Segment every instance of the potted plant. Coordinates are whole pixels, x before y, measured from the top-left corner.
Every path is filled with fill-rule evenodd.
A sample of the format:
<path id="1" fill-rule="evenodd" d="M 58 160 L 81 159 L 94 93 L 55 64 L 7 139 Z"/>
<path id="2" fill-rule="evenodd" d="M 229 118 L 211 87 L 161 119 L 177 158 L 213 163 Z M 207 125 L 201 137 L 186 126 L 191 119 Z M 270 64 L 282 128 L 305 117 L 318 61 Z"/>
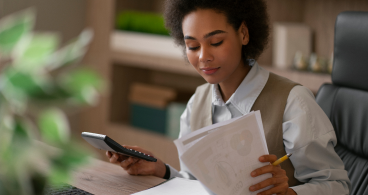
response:
<path id="1" fill-rule="evenodd" d="M 103 86 L 103 82 L 99 75 L 89 69 L 76 66 L 86 52 L 87 46 L 92 37 L 92 32 L 88 30 L 83 31 L 77 38 L 59 49 L 59 37 L 53 33 L 37 33 L 33 31 L 35 20 L 35 12 L 32 8 L 4 18 L 0 20 L 0 194 L 42 194 L 44 189 L 45 185 L 69 181 L 71 170 L 86 162 L 90 153 L 84 149 L 72 138 L 66 114 L 79 105 L 90 105 L 95 103 Z"/>

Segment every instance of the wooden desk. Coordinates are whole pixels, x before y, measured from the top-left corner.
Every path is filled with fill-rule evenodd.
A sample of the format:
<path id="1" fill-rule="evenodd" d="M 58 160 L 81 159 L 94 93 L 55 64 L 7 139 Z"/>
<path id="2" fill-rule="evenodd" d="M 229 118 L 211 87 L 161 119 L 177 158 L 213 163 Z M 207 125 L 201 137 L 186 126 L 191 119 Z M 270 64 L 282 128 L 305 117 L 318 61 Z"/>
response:
<path id="1" fill-rule="evenodd" d="M 138 192 L 149 188 L 159 184 L 166 180 L 152 176 L 132 176 L 126 173 L 122 168 L 117 165 L 99 160 L 93 158 L 90 165 L 86 167 L 80 169 L 76 171 L 73 175 L 73 181 L 70 182 L 70 184 L 76 187 L 96 195 L 113 194 L 126 195 Z"/>

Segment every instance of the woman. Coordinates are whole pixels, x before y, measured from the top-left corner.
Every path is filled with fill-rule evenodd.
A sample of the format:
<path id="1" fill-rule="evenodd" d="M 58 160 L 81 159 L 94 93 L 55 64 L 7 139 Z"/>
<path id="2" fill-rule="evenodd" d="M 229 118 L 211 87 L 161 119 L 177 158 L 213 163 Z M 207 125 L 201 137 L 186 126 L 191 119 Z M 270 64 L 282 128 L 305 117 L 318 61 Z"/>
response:
<path id="1" fill-rule="evenodd" d="M 265 1 L 261 0 L 168 0 L 166 4 L 165 14 L 166 24 L 177 44 L 183 46 L 188 61 L 208 83 L 197 88 L 196 92 L 189 101 L 186 109 L 181 117 L 180 137 L 204 126 L 197 123 L 205 111 L 196 106 L 198 102 L 205 101 L 201 97 L 210 96 L 212 108 L 212 123 L 216 123 L 246 114 L 253 110 L 261 110 L 270 155 L 260 156 L 259 161 L 272 163 L 281 155 L 286 153 L 293 153 L 288 165 L 286 162 L 282 167 L 269 165 L 255 170 L 249 174 L 254 177 L 267 173 L 273 173 L 271 178 L 250 187 L 249 191 L 256 191 L 273 184 L 273 187 L 259 194 L 348 194 L 350 182 L 341 160 L 335 152 L 336 137 L 329 119 L 315 102 L 313 94 L 306 88 L 269 72 L 258 66 L 255 61 L 262 52 L 267 42 L 269 30 Z M 179 177 L 195 179 L 182 163 L 180 172 L 159 160 L 154 163 L 132 158 L 126 158 L 107 152 L 110 162 L 119 163 L 129 174 L 140 175 L 153 175 L 164 178 Z M 151 153 L 138 147 L 125 146 L 151 155 Z"/>

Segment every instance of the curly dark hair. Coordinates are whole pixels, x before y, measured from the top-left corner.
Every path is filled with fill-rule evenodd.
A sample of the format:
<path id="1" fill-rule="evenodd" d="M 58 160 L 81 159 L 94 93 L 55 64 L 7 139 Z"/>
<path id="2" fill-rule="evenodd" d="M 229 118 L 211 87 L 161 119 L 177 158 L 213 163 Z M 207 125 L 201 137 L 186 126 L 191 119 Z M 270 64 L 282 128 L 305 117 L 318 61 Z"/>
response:
<path id="1" fill-rule="evenodd" d="M 185 47 L 184 36 L 182 30 L 182 21 L 186 15 L 198 9 L 212 9 L 221 13 L 225 14 L 229 23 L 233 26 L 235 30 L 238 30 L 242 23 L 244 21 L 248 29 L 250 38 L 248 44 L 242 46 L 242 55 L 243 59 L 258 59 L 258 58 L 265 48 L 268 42 L 269 32 L 270 31 L 266 3 L 262 0 L 167 0 L 165 3 L 165 7 L 164 16 L 167 28 L 171 31 L 171 35 L 174 39 L 176 44 L 184 47 L 184 53 L 185 51 Z"/>

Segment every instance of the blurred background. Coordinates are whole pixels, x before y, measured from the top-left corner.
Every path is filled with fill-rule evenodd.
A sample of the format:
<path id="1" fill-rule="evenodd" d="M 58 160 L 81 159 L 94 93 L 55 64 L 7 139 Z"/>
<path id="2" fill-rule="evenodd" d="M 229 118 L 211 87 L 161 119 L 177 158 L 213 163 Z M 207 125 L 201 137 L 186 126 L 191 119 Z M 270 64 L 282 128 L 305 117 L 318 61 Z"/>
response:
<path id="1" fill-rule="evenodd" d="M 91 28 L 94 32 L 94 37 L 87 53 L 82 63 L 99 72 L 106 81 L 108 87 L 98 105 L 86 108 L 80 108 L 68 115 L 73 133 L 78 137 L 84 131 L 105 134 L 122 144 L 140 146 L 153 152 L 158 158 L 178 169 L 179 165 L 176 148 L 172 141 L 178 136 L 179 128 L 179 117 L 184 110 L 186 103 L 194 92 L 197 86 L 205 82 L 183 58 L 182 49 L 175 46 L 163 24 L 162 12 L 164 0 L 4 0 L 0 0 L 0 18 L 28 7 L 35 7 L 37 11 L 35 31 L 46 31 L 59 32 L 62 44 L 77 36 L 84 28 Z M 270 40 L 267 48 L 257 61 L 261 66 L 275 73 L 297 82 L 307 87 L 315 93 L 323 83 L 331 82 L 330 75 L 332 64 L 335 18 L 341 11 L 368 11 L 368 1 L 364 0 L 266 0 L 272 29 Z M 103 151 L 97 151 L 101 159 L 106 160 Z M 84 144 L 84 139 L 79 141 Z"/>

